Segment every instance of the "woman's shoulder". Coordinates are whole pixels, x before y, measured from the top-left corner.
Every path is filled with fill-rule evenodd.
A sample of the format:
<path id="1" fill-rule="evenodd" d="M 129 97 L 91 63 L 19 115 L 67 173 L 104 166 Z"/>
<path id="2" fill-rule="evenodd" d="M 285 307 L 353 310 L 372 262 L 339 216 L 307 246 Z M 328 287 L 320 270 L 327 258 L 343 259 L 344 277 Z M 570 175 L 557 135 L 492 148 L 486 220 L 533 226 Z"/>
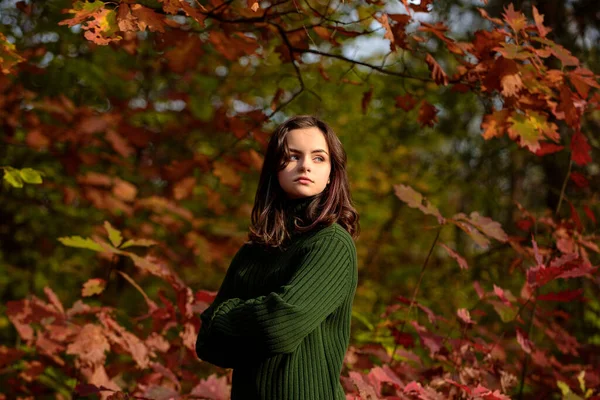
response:
<path id="1" fill-rule="evenodd" d="M 355 251 L 355 244 L 351 235 L 337 222 L 328 226 L 321 228 L 312 235 L 309 236 L 303 244 L 303 247 L 307 246 L 311 246 L 317 243 L 321 244 L 324 247 L 333 246 L 341 242 L 342 244 Z"/>

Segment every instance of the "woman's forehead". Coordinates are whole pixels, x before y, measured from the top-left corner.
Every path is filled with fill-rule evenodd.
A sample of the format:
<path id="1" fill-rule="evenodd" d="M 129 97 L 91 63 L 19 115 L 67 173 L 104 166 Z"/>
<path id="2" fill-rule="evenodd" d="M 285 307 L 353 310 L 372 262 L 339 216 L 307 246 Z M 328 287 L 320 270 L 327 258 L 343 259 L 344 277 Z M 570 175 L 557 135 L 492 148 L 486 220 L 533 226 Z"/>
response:
<path id="1" fill-rule="evenodd" d="M 296 129 L 289 131 L 286 137 L 288 148 L 300 151 L 311 151 L 321 149 L 327 151 L 328 147 L 324 134 L 316 127 L 309 127 L 311 128 Z"/>

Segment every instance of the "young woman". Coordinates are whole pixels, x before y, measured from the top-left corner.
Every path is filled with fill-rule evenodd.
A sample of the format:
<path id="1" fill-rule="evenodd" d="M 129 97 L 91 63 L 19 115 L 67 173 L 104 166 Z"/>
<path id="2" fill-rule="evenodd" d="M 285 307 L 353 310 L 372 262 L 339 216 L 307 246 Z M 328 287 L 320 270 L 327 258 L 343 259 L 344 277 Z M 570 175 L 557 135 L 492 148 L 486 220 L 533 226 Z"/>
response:
<path id="1" fill-rule="evenodd" d="M 214 302 L 201 315 L 202 325 L 196 342 L 196 353 L 200 359 L 224 368 L 233 368 L 231 400 L 345 400 L 345 395 L 340 380 L 343 361 L 349 342 L 352 303 L 357 285 L 357 258 L 353 239 L 358 236 L 358 214 L 352 206 L 345 167 L 346 155 L 338 138 L 327 124 L 313 116 L 297 116 L 286 121 L 276 129 L 269 142 L 256 194 L 248 242 L 235 254 Z"/>

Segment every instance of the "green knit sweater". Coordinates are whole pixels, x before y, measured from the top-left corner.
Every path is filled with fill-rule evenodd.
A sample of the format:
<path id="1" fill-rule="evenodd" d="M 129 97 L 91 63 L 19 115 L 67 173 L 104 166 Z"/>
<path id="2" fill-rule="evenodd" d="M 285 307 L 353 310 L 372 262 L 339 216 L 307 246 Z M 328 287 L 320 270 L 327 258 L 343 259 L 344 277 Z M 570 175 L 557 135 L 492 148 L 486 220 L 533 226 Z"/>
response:
<path id="1" fill-rule="evenodd" d="M 355 245 L 347 231 L 336 222 L 330 226 L 303 233 L 295 233 L 285 248 L 271 248 L 249 243 L 244 244 L 234 257 L 213 303 L 201 315 L 202 324 L 196 343 L 196 353 L 200 359 L 224 368 L 233 368 L 231 400 L 344 400 L 345 396 L 340 380 L 343 361 L 349 342 L 352 304 L 357 285 L 357 262 Z M 289 217 L 302 214 L 312 197 L 290 202 Z"/>

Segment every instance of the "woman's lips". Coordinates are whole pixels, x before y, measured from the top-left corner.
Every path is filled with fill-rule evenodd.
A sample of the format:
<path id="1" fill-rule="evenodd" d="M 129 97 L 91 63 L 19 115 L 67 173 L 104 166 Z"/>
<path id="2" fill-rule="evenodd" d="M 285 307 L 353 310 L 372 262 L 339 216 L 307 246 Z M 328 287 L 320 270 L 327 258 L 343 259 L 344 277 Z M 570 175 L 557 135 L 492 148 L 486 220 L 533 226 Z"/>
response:
<path id="1" fill-rule="evenodd" d="M 306 178 L 300 178 L 296 180 L 296 182 L 305 184 L 309 184 L 313 182 L 310 179 Z"/>

